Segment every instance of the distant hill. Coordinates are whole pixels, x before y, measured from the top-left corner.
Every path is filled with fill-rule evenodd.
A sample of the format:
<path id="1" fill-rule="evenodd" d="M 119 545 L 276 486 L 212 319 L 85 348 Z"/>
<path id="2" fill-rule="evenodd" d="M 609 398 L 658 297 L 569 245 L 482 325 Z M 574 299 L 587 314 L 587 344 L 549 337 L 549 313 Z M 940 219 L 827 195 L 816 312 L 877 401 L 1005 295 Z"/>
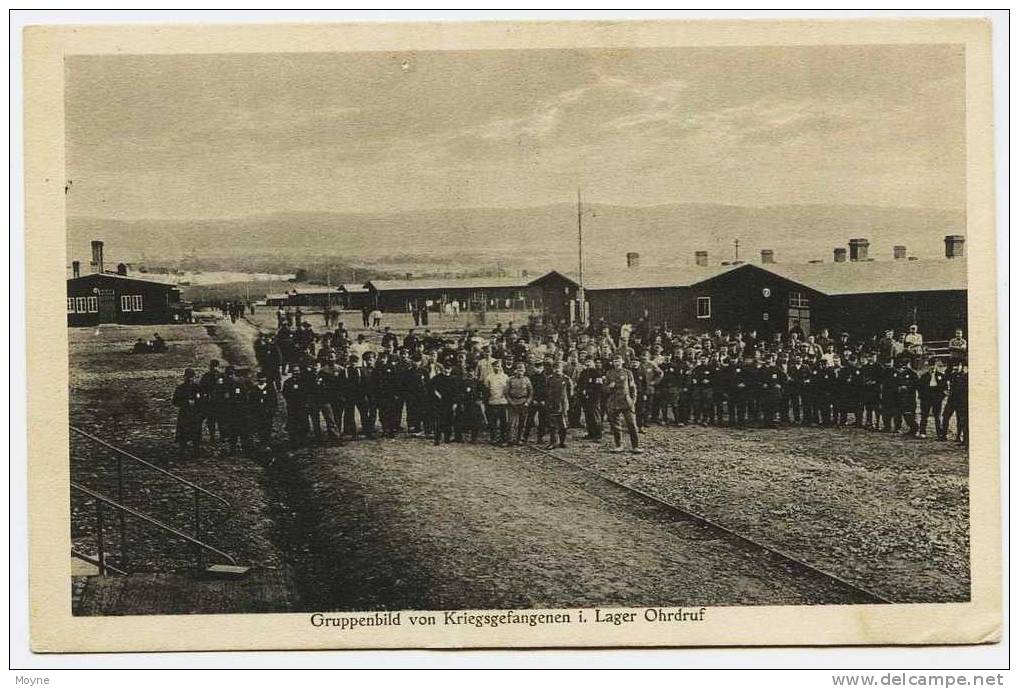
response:
<path id="1" fill-rule="evenodd" d="M 163 220 L 115 220 L 87 217 L 69 217 L 69 252 L 87 262 L 90 239 L 104 239 L 112 256 L 175 258 L 191 253 L 213 256 L 245 256 L 269 253 L 283 257 L 342 256 L 370 262 L 389 256 L 444 257 L 465 255 L 518 268 L 572 267 L 576 264 L 577 234 L 576 208 L 569 203 L 527 208 L 457 208 L 388 213 L 285 212 L 230 219 Z M 691 263 L 695 250 L 708 250 L 712 263 L 734 258 L 733 239 L 740 239 L 740 259 L 758 260 L 760 248 L 773 249 L 779 262 L 800 262 L 812 259 L 831 260 L 833 246 L 845 246 L 851 237 L 868 237 L 871 257 L 890 259 L 893 245 L 905 244 L 911 256 L 932 257 L 943 255 L 943 237 L 947 234 L 965 234 L 966 220 L 963 211 L 851 205 L 800 205 L 752 207 L 689 203 L 638 207 L 593 204 L 584 206 L 584 248 L 586 264 L 593 268 L 624 265 L 626 251 L 640 252 L 642 264 Z"/>

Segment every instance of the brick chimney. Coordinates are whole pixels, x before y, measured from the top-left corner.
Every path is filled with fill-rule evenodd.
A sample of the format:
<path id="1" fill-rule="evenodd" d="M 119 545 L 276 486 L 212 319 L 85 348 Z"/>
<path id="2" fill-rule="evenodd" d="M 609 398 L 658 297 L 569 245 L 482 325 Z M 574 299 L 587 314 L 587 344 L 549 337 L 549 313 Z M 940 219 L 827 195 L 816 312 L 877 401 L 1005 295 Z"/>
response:
<path id="1" fill-rule="evenodd" d="M 121 276 L 127 276 L 128 272 L 127 264 L 122 263 L 118 263 L 116 269 L 116 273 Z"/>
<path id="2" fill-rule="evenodd" d="M 708 251 L 695 251 L 695 262 L 697 266 L 701 266 L 703 267 L 708 265 Z"/>
<path id="3" fill-rule="evenodd" d="M 833 259 L 835 263 L 841 263 L 846 261 L 847 251 L 846 247 L 835 247 L 833 254 Z"/>
<path id="4" fill-rule="evenodd" d="M 626 255 L 626 262 L 628 268 L 636 268 L 640 266 L 640 260 L 639 253 L 635 252 L 628 252 Z"/>
<path id="5" fill-rule="evenodd" d="M 761 264 L 771 264 L 775 263 L 774 256 L 774 251 L 770 249 L 761 249 Z"/>
<path id="6" fill-rule="evenodd" d="M 896 260 L 905 260 L 907 257 L 907 247 L 903 245 L 897 245 L 893 247 L 893 258 Z"/>
<path id="7" fill-rule="evenodd" d="M 74 278 L 80 277 L 80 261 L 74 260 L 76 261 L 72 261 L 72 274 Z"/>
<path id="8" fill-rule="evenodd" d="M 92 256 L 91 267 L 93 273 L 104 273 L 103 256 L 103 242 L 98 240 L 93 240 L 91 243 Z"/>
<path id="9" fill-rule="evenodd" d="M 961 235 L 948 235 L 944 237 L 945 249 L 945 254 L 946 258 L 960 258 L 964 256 L 964 249 L 965 237 Z"/>
<path id="10" fill-rule="evenodd" d="M 868 253 L 869 241 L 864 238 L 855 238 L 849 240 L 849 255 L 850 261 L 864 261 L 868 260 Z"/>

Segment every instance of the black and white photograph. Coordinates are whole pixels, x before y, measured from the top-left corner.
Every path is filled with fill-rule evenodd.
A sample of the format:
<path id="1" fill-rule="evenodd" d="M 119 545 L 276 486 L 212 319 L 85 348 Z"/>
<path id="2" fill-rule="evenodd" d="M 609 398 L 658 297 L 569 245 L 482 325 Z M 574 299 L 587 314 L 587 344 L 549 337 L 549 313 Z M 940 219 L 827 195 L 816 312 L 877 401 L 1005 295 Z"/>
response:
<path id="1" fill-rule="evenodd" d="M 966 42 L 871 41 L 772 43 L 450 49 L 222 50 L 212 43 L 183 51 L 84 51 L 62 57 L 63 165 L 59 191 L 65 229 L 67 416 L 69 447 L 66 498 L 47 505 L 69 518 L 66 587 L 72 618 L 297 613 L 303 627 L 324 636 L 364 628 L 502 629 L 564 624 L 618 631 L 630 623 L 692 629 L 723 609 L 967 604 L 973 599 L 972 474 L 997 457 L 970 455 L 970 347 L 997 338 L 994 321 L 973 321 L 972 255 L 994 251 L 993 229 L 973 230 Z"/>

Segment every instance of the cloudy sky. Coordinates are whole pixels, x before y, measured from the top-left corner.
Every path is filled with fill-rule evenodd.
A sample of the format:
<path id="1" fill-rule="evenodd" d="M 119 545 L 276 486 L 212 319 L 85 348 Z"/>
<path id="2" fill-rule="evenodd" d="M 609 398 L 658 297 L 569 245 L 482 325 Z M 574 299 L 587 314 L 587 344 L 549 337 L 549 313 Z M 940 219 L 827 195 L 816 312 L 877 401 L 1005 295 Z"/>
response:
<path id="1" fill-rule="evenodd" d="M 66 106 L 69 214 L 115 218 L 213 218 L 282 211 L 379 211 L 423 208 L 528 206 L 571 201 L 579 184 L 590 202 L 634 205 L 687 202 L 741 204 L 851 203 L 960 209 L 965 202 L 964 55 L 960 46 L 822 47 L 434 52 L 398 53 L 71 57 L 67 62 Z"/>

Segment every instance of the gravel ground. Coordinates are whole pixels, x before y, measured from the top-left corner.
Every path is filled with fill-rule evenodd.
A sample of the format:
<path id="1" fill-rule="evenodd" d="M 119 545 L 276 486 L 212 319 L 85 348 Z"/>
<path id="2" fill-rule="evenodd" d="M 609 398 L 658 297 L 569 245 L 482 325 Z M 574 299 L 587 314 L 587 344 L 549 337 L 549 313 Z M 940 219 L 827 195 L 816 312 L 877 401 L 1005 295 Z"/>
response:
<path id="1" fill-rule="evenodd" d="M 735 430 L 709 427 L 651 428 L 642 438 L 647 454 L 636 456 L 594 451 L 590 443 L 574 442 L 562 455 L 574 462 L 715 521 L 897 602 L 966 601 L 969 597 L 968 457 L 964 446 L 930 440 L 911 440 L 855 428 L 837 429 L 801 428 Z"/>
<path id="2" fill-rule="evenodd" d="M 362 441 L 338 448 L 297 451 L 289 459 L 293 473 L 307 477 L 311 502 L 318 515 L 318 541 L 302 568 L 306 576 L 321 582 L 316 600 L 306 602 L 320 609 L 418 609 L 672 605 L 803 604 L 854 602 L 854 595 L 824 579 L 807 575 L 708 528 L 677 519 L 673 513 L 534 452 L 480 446 L 434 446 L 425 441 L 405 438 L 387 441 Z"/>

